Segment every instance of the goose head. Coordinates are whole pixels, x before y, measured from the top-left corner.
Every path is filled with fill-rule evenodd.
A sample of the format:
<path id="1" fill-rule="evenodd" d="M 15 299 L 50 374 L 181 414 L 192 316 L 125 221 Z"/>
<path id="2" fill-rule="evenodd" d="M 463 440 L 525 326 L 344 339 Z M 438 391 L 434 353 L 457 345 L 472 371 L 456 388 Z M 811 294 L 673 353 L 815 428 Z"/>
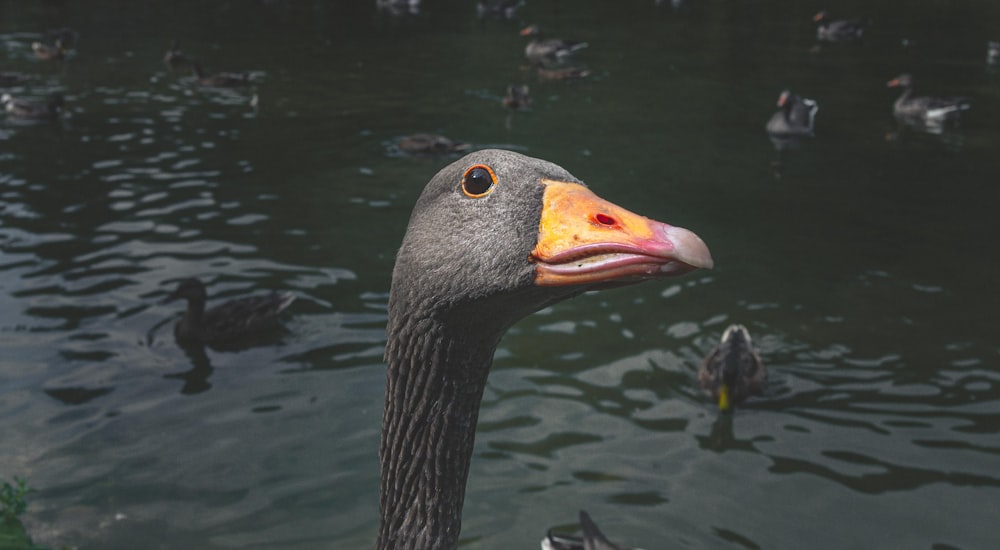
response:
<path id="1" fill-rule="evenodd" d="M 428 182 L 415 204 L 394 267 L 389 302 L 386 355 L 388 370 L 382 434 L 379 549 L 453 548 L 457 544 L 464 495 L 480 402 L 497 343 L 511 325 L 532 312 L 583 292 L 679 275 L 713 265 L 709 250 L 701 239 L 690 231 L 646 218 L 598 197 L 577 178 L 556 164 L 504 150 L 482 150 L 467 155 L 444 168 Z"/>

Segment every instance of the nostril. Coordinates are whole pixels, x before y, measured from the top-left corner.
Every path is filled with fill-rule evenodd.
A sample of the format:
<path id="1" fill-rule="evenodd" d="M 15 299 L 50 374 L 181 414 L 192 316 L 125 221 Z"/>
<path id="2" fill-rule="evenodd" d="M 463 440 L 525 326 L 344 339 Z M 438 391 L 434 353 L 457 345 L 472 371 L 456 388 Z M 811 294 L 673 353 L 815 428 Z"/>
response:
<path id="1" fill-rule="evenodd" d="M 607 215 L 602 213 L 598 213 L 595 217 L 596 221 L 601 225 L 612 226 L 616 225 L 615 219 Z"/>

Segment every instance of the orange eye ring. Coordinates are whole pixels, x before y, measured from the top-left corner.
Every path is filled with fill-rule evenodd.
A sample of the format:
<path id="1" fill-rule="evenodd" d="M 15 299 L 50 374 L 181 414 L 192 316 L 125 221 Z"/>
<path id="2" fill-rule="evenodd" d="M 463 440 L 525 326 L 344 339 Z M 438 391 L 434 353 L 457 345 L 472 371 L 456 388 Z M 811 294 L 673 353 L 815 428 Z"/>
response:
<path id="1" fill-rule="evenodd" d="M 481 198 L 487 196 L 495 189 L 497 181 L 496 175 L 490 167 L 482 164 L 477 164 L 466 170 L 461 181 L 462 192 L 468 197 L 473 198 Z"/>

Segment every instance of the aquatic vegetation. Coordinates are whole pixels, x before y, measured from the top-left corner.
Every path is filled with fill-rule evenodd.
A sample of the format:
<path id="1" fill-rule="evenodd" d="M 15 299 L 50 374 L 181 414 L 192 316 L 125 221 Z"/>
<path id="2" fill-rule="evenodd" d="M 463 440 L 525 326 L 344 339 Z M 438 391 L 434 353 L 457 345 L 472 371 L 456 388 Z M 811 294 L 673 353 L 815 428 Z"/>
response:
<path id="1" fill-rule="evenodd" d="M 0 535 L 0 548 L 7 550 L 48 550 L 47 547 L 36 545 L 32 542 L 19 518 L 27 510 L 27 503 L 26 496 L 34 490 L 27 486 L 27 479 L 15 477 L 13 485 L 5 480 L 0 487 Z"/>

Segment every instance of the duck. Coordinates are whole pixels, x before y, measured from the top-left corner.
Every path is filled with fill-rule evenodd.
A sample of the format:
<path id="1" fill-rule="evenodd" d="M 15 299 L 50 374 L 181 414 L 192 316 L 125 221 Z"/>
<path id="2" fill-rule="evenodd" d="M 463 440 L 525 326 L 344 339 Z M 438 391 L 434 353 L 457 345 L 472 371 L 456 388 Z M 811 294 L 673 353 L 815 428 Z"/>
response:
<path id="1" fill-rule="evenodd" d="M 249 74 L 243 73 L 224 72 L 213 74 L 206 74 L 199 62 L 191 61 L 192 72 L 198 85 L 203 87 L 226 88 L 249 86 L 252 82 Z"/>
<path id="2" fill-rule="evenodd" d="M 65 45 L 62 39 L 58 37 L 52 46 L 38 41 L 32 43 L 31 47 L 36 58 L 40 60 L 60 60 L 64 59 L 66 52 Z"/>
<path id="3" fill-rule="evenodd" d="M 734 405 L 742 403 L 749 397 L 762 394 L 768 375 L 767 370 L 758 353 L 754 350 L 750 334 L 744 325 L 731 324 L 724 330 L 719 343 L 707 354 L 698 371 L 698 378 L 702 390 L 716 401 L 721 412 L 730 412 Z"/>
<path id="4" fill-rule="evenodd" d="M 52 94 L 46 101 L 36 101 L 14 98 L 9 93 L 0 96 L 0 103 L 4 104 L 4 109 L 8 116 L 24 119 L 36 119 L 57 118 L 63 110 L 64 104 L 64 98 L 62 94 L 56 93 Z"/>
<path id="5" fill-rule="evenodd" d="M 0 87 L 13 87 L 24 83 L 30 80 L 30 76 L 15 72 L 0 72 Z"/>
<path id="6" fill-rule="evenodd" d="M 827 12 L 824 10 L 817 13 L 813 16 L 813 20 L 817 25 L 817 40 L 824 42 L 853 42 L 862 38 L 865 28 L 865 22 L 860 19 L 848 19 L 844 18 L 836 19 L 831 18 Z"/>
<path id="7" fill-rule="evenodd" d="M 399 149 L 403 152 L 409 154 L 422 155 L 444 155 L 466 151 L 471 147 L 468 143 L 456 141 L 442 135 L 426 133 L 418 133 L 402 137 L 397 144 Z"/>
<path id="8" fill-rule="evenodd" d="M 174 291 L 160 303 L 169 303 L 179 299 L 187 300 L 187 308 L 184 314 L 174 325 L 174 336 L 178 343 L 214 346 L 222 346 L 255 336 L 277 326 L 279 314 L 287 308 L 295 299 L 295 295 L 290 293 L 274 293 L 267 295 L 246 297 L 230 300 L 206 310 L 206 287 L 198 278 L 187 278 L 180 281 Z"/>
<path id="9" fill-rule="evenodd" d="M 520 31 L 520 35 L 530 37 L 530 41 L 525 48 L 525 56 L 534 65 L 552 65 L 564 63 L 570 59 L 574 53 L 588 46 L 587 42 L 563 40 L 552 38 L 544 38 L 541 28 L 537 25 L 529 25 Z"/>
<path id="10" fill-rule="evenodd" d="M 971 99 L 963 96 L 944 97 L 914 96 L 914 80 L 911 74 L 904 73 L 888 81 L 886 87 L 900 87 L 903 91 L 893 104 L 893 113 L 898 122 L 906 126 L 923 130 L 930 133 L 941 133 L 946 125 L 957 123 L 960 113 L 971 108 Z"/>
<path id="11" fill-rule="evenodd" d="M 591 75 L 591 71 L 588 69 L 577 67 L 545 68 L 540 66 L 537 69 L 538 78 L 543 81 L 570 80 L 577 80 L 586 78 Z"/>
<path id="12" fill-rule="evenodd" d="M 507 94 L 500 100 L 503 106 L 513 111 L 516 110 L 531 108 L 532 100 L 529 93 L 529 87 L 526 85 L 521 85 L 509 84 L 507 90 Z"/>
<path id="13" fill-rule="evenodd" d="M 192 62 L 191 58 L 189 57 L 180 49 L 178 40 L 174 39 L 164 56 L 163 61 L 169 68 L 173 69 L 188 66 L 190 66 Z"/>
<path id="14" fill-rule="evenodd" d="M 814 137 L 815 117 L 819 109 L 818 103 L 814 100 L 802 97 L 786 89 L 780 93 L 777 102 L 779 109 L 771 116 L 766 125 L 766 132 L 773 138 L 793 138 Z"/>
<path id="15" fill-rule="evenodd" d="M 579 520 L 583 536 L 577 537 L 557 534 L 550 531 L 542 541 L 541 546 L 542 550 L 641 550 L 641 549 L 622 546 L 612 542 L 603 534 L 586 511 L 580 509 Z"/>
<path id="16" fill-rule="evenodd" d="M 409 15 L 418 15 L 420 12 L 421 0 L 376 0 L 376 9 L 381 12 L 385 12 L 392 16 Z"/>
<path id="17" fill-rule="evenodd" d="M 480 0 L 477 4 L 477 17 L 481 20 L 485 19 L 489 17 L 506 21 L 512 21 L 517 17 L 517 13 L 525 4 L 525 0 Z"/>
<path id="18" fill-rule="evenodd" d="M 387 369 L 380 451 L 380 524 L 376 547 L 381 550 L 454 549 L 458 545 L 466 483 L 469 471 L 480 404 L 497 345 L 508 328 L 531 313 L 583 293 L 655 279 L 675 277 L 714 265 L 707 245 L 694 232 L 638 215 L 599 197 L 580 180 L 559 165 L 504 149 L 482 149 L 468 154 L 441 169 L 424 187 L 413 207 L 392 271 L 387 311 L 385 358 Z"/>

